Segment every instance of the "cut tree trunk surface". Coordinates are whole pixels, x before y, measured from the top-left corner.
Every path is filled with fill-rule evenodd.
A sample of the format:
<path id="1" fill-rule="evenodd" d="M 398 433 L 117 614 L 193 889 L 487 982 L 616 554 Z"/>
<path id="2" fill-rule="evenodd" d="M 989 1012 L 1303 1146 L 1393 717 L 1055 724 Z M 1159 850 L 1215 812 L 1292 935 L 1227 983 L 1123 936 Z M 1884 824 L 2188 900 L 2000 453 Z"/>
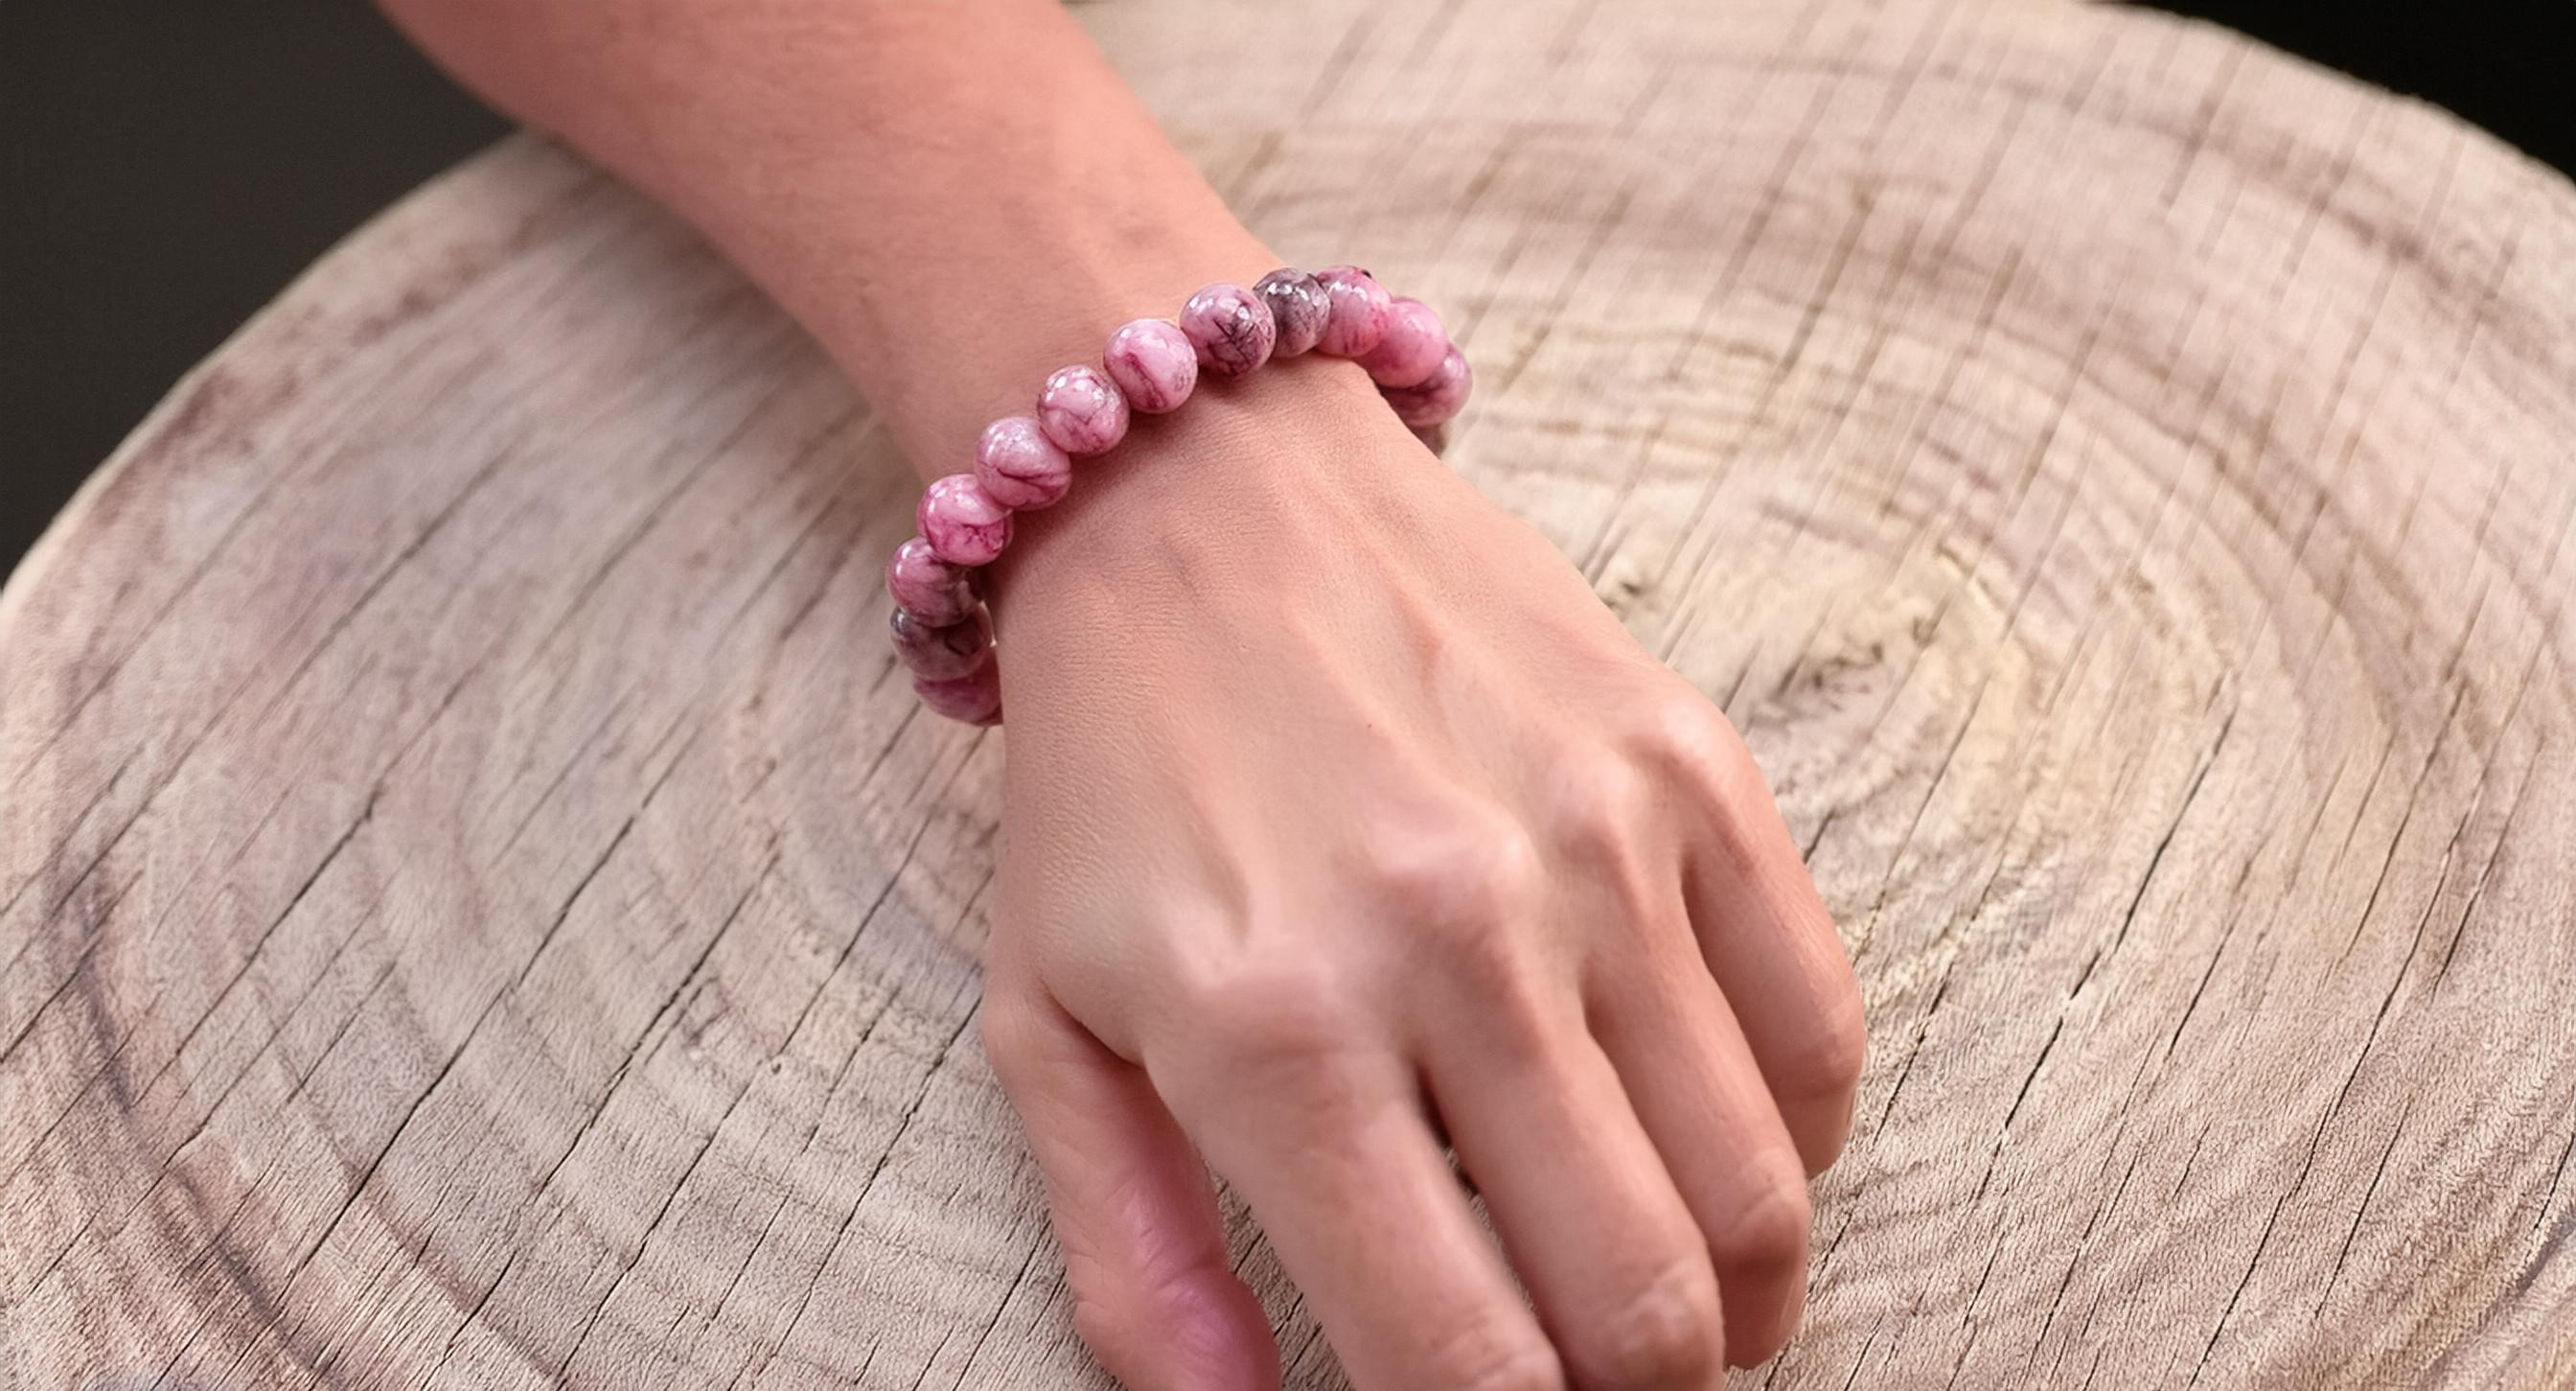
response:
<path id="1" fill-rule="evenodd" d="M 2576 408 L 2576 188 L 2454 121 L 2203 27 L 2131 11 L 1953 4 L 1323 3 L 1088 8 L 1110 50 L 1257 230 L 1292 260 L 1362 260 L 1447 307 L 1482 376 L 1452 462 L 1559 542 L 1642 639 L 1727 707 L 1759 753 L 1857 962 L 1874 1042 L 1850 1152 L 1819 1184 L 1809 1321 L 1760 1386 L 2576 1384 Z M 344 245 L 192 375 L 103 469 L 0 595 L 0 1383 L 10 1387 L 1090 1387 L 1033 1172 L 973 1030 L 1004 735 L 924 718 L 887 663 L 877 562 L 908 525 L 910 480 L 841 380 L 791 324 L 669 218 L 555 149 L 520 138 L 438 180 Z M 1239 1211 L 1240 1265 L 1274 1311 L 1295 1389 L 1339 1385 L 1329 1350 Z"/>

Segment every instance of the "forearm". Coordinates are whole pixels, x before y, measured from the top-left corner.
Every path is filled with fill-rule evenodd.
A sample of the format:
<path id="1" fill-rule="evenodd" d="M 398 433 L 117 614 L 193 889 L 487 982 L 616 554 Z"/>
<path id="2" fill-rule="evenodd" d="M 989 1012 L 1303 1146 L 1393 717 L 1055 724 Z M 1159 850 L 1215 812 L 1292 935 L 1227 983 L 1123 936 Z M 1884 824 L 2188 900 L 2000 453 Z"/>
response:
<path id="1" fill-rule="evenodd" d="M 926 478 L 962 468 L 984 422 L 1026 405 L 1053 367 L 1095 359 L 1108 328 L 1139 315 L 1168 312 L 1203 282 L 1253 280 L 1274 262 L 1177 151 L 1054 0 L 383 0 L 387 9 L 427 50 L 499 108 L 559 137 L 690 219 L 837 357 Z"/>

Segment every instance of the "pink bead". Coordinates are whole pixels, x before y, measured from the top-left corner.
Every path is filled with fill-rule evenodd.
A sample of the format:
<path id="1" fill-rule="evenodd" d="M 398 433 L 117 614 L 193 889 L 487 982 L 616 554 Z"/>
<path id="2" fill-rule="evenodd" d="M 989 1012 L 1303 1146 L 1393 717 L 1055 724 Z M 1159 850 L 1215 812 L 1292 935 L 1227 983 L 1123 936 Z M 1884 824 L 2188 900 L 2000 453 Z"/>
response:
<path id="1" fill-rule="evenodd" d="M 1134 411 L 1161 415 L 1177 408 L 1192 395 L 1198 376 L 1196 350 L 1186 335 L 1174 324 L 1160 319 L 1140 319 L 1126 324 L 1111 335 L 1104 353 L 1104 365 L 1114 384 Z"/>
<path id="2" fill-rule="evenodd" d="M 1333 357 L 1357 358 L 1375 347 L 1383 334 L 1392 305 L 1390 295 L 1369 273 L 1356 267 L 1342 266 L 1315 272 L 1315 279 L 1324 287 L 1331 304 L 1328 320 L 1315 348 Z"/>
<path id="3" fill-rule="evenodd" d="M 973 473 L 993 498 L 1016 511 L 1042 509 L 1061 499 L 1069 488 L 1072 475 L 1072 458 L 1046 437 L 1034 415 L 1004 416 L 987 427 L 979 441 Z"/>
<path id="4" fill-rule="evenodd" d="M 1037 418 L 1047 439 L 1073 457 L 1087 457 L 1105 452 L 1121 441 L 1129 425 L 1129 405 L 1119 390 L 1100 370 L 1084 365 L 1064 367 L 1049 377 L 1037 400 Z"/>
<path id="5" fill-rule="evenodd" d="M 896 604 L 925 623 L 939 625 L 959 623 L 976 610 L 977 602 L 968 571 L 937 558 L 927 542 L 916 536 L 906 540 L 889 561 L 886 570 L 887 589 Z"/>
<path id="6" fill-rule="evenodd" d="M 1191 296 L 1182 309 L 1178 325 L 1194 346 L 1201 367 L 1226 378 L 1252 372 L 1270 358 L 1275 342 L 1275 325 L 1268 305 L 1258 296 L 1240 286 L 1222 283 L 1206 286 Z"/>
<path id="7" fill-rule="evenodd" d="M 916 676 L 913 682 L 914 692 L 930 710 L 947 718 L 976 725 L 993 725 L 1001 722 L 1001 695 L 997 663 L 988 661 L 974 671 L 956 678 L 938 679 Z"/>
<path id="8" fill-rule="evenodd" d="M 893 613 L 891 623 L 894 646 L 900 659 L 915 675 L 940 681 L 965 676 L 985 665 L 992 656 L 992 632 L 988 616 L 979 608 L 965 620 L 951 625 L 930 625 L 899 607 Z"/>
<path id="9" fill-rule="evenodd" d="M 1276 332 L 1272 355 L 1274 359 L 1294 358 L 1312 349 L 1321 338 L 1330 315 L 1331 301 L 1323 286 L 1310 274 L 1291 268 L 1282 268 L 1265 275 L 1253 288 L 1271 310 Z"/>
<path id="10" fill-rule="evenodd" d="M 1404 424 L 1417 430 L 1424 430 L 1442 424 L 1455 416 L 1468 397 L 1472 384 L 1472 372 L 1462 353 L 1453 345 L 1447 351 L 1432 376 L 1414 387 L 1382 390 L 1381 394 Z"/>
<path id="11" fill-rule="evenodd" d="M 991 563 L 1008 545 L 1012 532 L 1011 513 L 970 472 L 944 476 L 926 487 L 917 509 L 917 529 L 936 557 L 952 565 L 974 567 Z"/>
<path id="12" fill-rule="evenodd" d="M 1419 300 L 1399 298 L 1392 301 L 1384 332 L 1376 346 L 1356 360 L 1381 387 L 1398 389 L 1419 386 L 1439 369 L 1449 347 L 1448 335 L 1437 314 Z"/>

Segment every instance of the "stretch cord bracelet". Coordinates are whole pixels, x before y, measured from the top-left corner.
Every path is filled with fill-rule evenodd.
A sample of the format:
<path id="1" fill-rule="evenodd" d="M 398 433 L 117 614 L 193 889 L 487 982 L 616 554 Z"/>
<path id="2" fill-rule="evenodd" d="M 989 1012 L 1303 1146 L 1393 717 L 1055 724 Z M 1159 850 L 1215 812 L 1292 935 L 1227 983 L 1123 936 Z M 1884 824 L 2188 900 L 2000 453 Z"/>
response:
<path id="1" fill-rule="evenodd" d="M 1457 414 L 1472 387 L 1471 369 L 1434 312 L 1417 300 L 1392 296 L 1364 270 L 1345 266 L 1310 274 L 1288 267 L 1269 273 L 1250 290 L 1220 282 L 1189 297 L 1176 320 L 1138 319 L 1119 328 L 1107 339 L 1101 366 L 1068 365 L 1048 377 L 1031 413 L 1002 417 L 983 431 L 972 470 L 939 478 L 926 487 L 916 513 L 917 536 L 902 543 L 886 567 L 894 646 L 925 706 L 954 720 L 990 725 L 1001 721 L 1000 685 L 991 624 L 974 572 L 998 558 L 1011 542 L 1013 513 L 1049 507 L 1067 494 L 1075 460 L 1104 454 L 1124 438 L 1132 413 L 1166 414 L 1188 401 L 1202 372 L 1229 378 L 1311 350 L 1358 362 L 1404 425 L 1428 433 Z"/>

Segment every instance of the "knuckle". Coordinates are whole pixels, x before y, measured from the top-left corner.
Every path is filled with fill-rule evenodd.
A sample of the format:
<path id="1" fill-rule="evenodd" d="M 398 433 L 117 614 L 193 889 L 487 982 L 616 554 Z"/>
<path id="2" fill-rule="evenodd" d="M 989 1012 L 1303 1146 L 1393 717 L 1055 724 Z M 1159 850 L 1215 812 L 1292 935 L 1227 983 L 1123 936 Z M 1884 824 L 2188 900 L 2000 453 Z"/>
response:
<path id="1" fill-rule="evenodd" d="M 1472 1004 L 1490 1046 L 1521 1053 L 1542 1045 L 1556 987 L 1555 951 L 1544 934 L 1545 864 L 1536 843 L 1517 820 L 1497 810 L 1478 809 L 1375 838 L 1370 875 L 1373 910 L 1386 916 L 1390 943 L 1408 977 Z"/>
<path id="2" fill-rule="evenodd" d="M 1760 1161 L 1756 1174 L 1734 1218 L 1723 1231 L 1711 1234 L 1710 1251 L 1718 1269 L 1731 1272 L 1779 1273 L 1803 1268 L 1807 1257 L 1812 1216 L 1809 1196 L 1802 1169 L 1791 1152 Z"/>
<path id="3" fill-rule="evenodd" d="M 1844 1097 L 1856 1088 L 1866 1064 L 1868 1038 L 1857 999 L 1846 999 L 1818 1012 L 1805 1046 L 1785 1068 L 1779 1089 L 1794 1101 L 1816 1101 Z"/>
<path id="4" fill-rule="evenodd" d="M 1704 782 L 1726 782 L 1751 764 L 1751 755 L 1725 714 L 1694 688 L 1665 692 L 1638 703 L 1637 740 L 1652 760 L 1676 772 Z"/>
<path id="5" fill-rule="evenodd" d="M 1133 1367 L 1136 1362 L 1139 1333 L 1134 1320 L 1117 1306 L 1099 1297 L 1096 1286 L 1089 1289 L 1077 1283 L 1072 1294 L 1072 1319 L 1076 1335 L 1106 1368 Z"/>
<path id="6" fill-rule="evenodd" d="M 1666 1265 L 1609 1315 L 1597 1321 L 1582 1352 L 1584 1383 L 1645 1391 L 1694 1391 L 1712 1383 L 1724 1358 L 1723 1320 L 1716 1278 L 1705 1262 L 1695 1258 Z"/>
<path id="7" fill-rule="evenodd" d="M 1108 1371 L 1123 1379 L 1133 1379 L 1170 1360 L 1169 1310 L 1205 1307 L 1204 1296 L 1193 1292 L 1210 1280 L 1232 1278 L 1208 1259 L 1184 1261 L 1144 1275 L 1100 1259 L 1068 1240 L 1064 1243 L 1073 1326 L 1076 1334 Z"/>
<path id="8" fill-rule="evenodd" d="M 979 1031 L 989 1067 L 1007 1091 L 1029 1076 L 1038 1063 L 1041 1044 L 1038 1031 L 1042 1027 L 1029 1003 L 1013 993 L 989 990 L 981 1012 Z"/>
<path id="9" fill-rule="evenodd" d="M 1636 741 L 1642 760 L 1717 809 L 1722 825 L 1757 812 L 1768 813 L 1772 803 L 1769 783 L 1754 756 L 1725 714 L 1692 689 L 1648 703 Z"/>
<path id="10" fill-rule="evenodd" d="M 1568 766 L 1554 787 L 1549 813 L 1551 831 L 1558 842 L 1584 858 L 1623 860 L 1631 856 L 1634 834 L 1651 813 L 1652 795 L 1644 772 L 1628 759 L 1613 757 Z"/>
<path id="11" fill-rule="evenodd" d="M 1476 812 L 1372 836 L 1365 878 L 1378 903 L 1412 925 L 1458 945 L 1481 946 L 1490 941 L 1492 929 L 1525 919 L 1539 899 L 1543 878 L 1541 858 L 1530 836 L 1509 818 L 1498 813 Z"/>
<path id="12" fill-rule="evenodd" d="M 1345 1049 L 1354 1035 L 1350 993 L 1321 962 L 1257 958 L 1236 960 L 1196 972 L 1184 986 L 1191 1044 L 1219 1065 L 1295 1068 Z"/>
<path id="13" fill-rule="evenodd" d="M 1528 1333 L 1516 1334 L 1481 1325 L 1464 1334 L 1447 1338 L 1427 1365 L 1420 1385 L 1467 1391 L 1566 1391 L 1567 1380 L 1555 1352 L 1543 1338 Z"/>

